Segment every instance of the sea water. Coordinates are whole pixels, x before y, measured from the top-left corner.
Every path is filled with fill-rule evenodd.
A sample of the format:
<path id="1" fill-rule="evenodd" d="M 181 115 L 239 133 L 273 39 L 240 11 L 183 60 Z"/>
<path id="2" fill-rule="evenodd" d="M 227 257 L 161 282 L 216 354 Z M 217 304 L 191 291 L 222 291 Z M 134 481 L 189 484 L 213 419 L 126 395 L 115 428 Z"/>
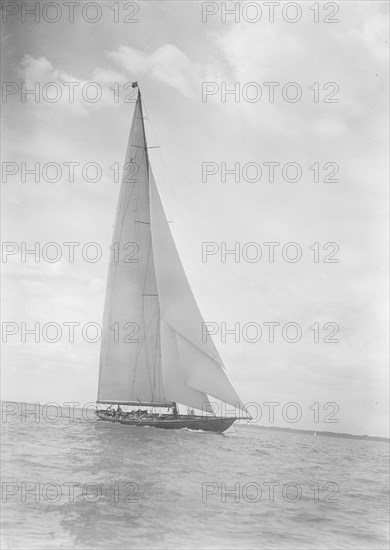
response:
<path id="1" fill-rule="evenodd" d="M 92 415 L 82 416 L 79 411 L 75 416 L 63 414 L 58 418 L 34 414 L 8 414 L 3 418 L 2 461 L 3 548 L 76 549 L 241 549 L 256 548 L 273 549 L 388 548 L 388 473 L 389 451 L 387 443 L 262 430 L 255 426 L 238 424 L 224 434 L 136 427 L 92 420 Z"/>

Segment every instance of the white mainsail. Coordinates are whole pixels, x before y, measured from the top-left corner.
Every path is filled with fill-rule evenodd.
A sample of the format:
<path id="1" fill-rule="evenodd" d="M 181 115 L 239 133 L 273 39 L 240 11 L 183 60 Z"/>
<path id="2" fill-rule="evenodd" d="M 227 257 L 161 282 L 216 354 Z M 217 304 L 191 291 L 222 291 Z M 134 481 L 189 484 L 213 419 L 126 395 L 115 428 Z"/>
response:
<path id="1" fill-rule="evenodd" d="M 244 410 L 244 405 L 226 375 L 222 360 L 211 338 L 204 342 L 202 338 L 203 319 L 191 290 L 176 248 L 149 162 L 146 141 L 140 92 L 135 107 L 126 157 L 113 236 L 113 245 L 122 250 L 127 247 L 127 258 L 112 256 L 110 261 L 104 315 L 99 378 L 98 402 L 119 402 L 131 404 L 148 404 L 156 406 L 170 406 L 174 402 L 203 410 L 210 410 L 208 395 Z M 124 340 L 121 329 L 133 328 L 133 337 Z M 119 335 L 113 328 L 116 322 L 120 330 Z"/>

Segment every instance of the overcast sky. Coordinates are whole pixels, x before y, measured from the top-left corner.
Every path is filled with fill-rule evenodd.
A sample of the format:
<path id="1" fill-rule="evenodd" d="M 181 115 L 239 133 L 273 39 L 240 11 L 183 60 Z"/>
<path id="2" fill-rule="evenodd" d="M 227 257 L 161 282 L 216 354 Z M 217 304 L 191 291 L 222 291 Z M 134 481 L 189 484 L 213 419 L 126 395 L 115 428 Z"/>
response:
<path id="1" fill-rule="evenodd" d="M 41 12 L 38 24 L 30 15 L 23 24 L 21 12 L 9 15 L 3 30 L 3 80 L 16 83 L 3 106 L 3 161 L 15 163 L 17 174 L 3 178 L 3 241 L 17 243 L 4 264 L 3 321 L 18 323 L 18 334 L 10 335 L 3 347 L 3 399 L 27 401 L 88 402 L 96 400 L 100 343 L 83 342 L 80 328 L 90 321 L 101 324 L 111 238 L 119 185 L 109 167 L 123 162 L 134 103 L 125 103 L 125 83 L 139 80 L 147 116 L 146 127 L 149 143 L 151 160 L 188 277 L 206 321 L 232 326 L 255 322 L 263 327 L 263 337 L 255 344 L 216 334 L 215 342 L 243 402 L 298 402 L 303 417 L 296 425 L 284 422 L 280 411 L 275 413 L 275 424 L 385 436 L 388 428 L 387 303 L 387 179 L 388 2 L 339 2 L 338 23 L 323 23 L 323 6 L 316 24 L 308 3 L 301 3 L 302 17 L 297 23 L 288 22 L 276 8 L 272 24 L 264 7 L 261 19 L 254 23 L 229 17 L 223 24 L 220 12 L 202 21 L 202 3 L 194 2 L 139 2 L 138 23 L 123 23 L 130 12 L 110 10 L 110 2 L 101 2 L 101 20 L 91 24 L 75 9 L 74 23 L 69 23 L 65 10 L 57 23 L 45 22 L 55 12 Z M 235 164 L 258 163 L 264 170 L 258 182 L 222 180 L 219 173 L 202 182 L 202 162 Z M 54 322 L 65 328 L 59 343 L 35 342 L 31 335 L 22 344 L 20 323 L 28 327 Z M 64 256 L 56 264 L 20 254 L 22 241 L 31 249 L 34 243 L 58 242 Z M 220 251 L 222 241 L 229 248 L 255 242 L 262 246 L 263 256 L 258 262 L 248 262 L 244 255 L 237 264 L 231 254 L 222 263 Z M 58 163 L 63 169 L 62 178 L 53 184 L 41 171 L 38 183 L 29 175 L 23 184 L 20 172 L 23 161 L 30 168 L 36 163 Z M 264 322 L 298 323 L 303 335 L 297 343 L 286 342 L 277 328 L 274 343 L 270 343 Z M 75 168 L 75 181 L 70 183 L 65 162 L 99 162 L 103 175 L 98 183 L 85 182 L 79 166 Z M 279 167 L 270 183 L 264 162 L 296 163 L 303 169 L 300 182 L 284 181 Z M 314 423 L 311 405 L 318 401 L 321 410 L 326 403 L 338 404 L 337 423 Z M 230 88 L 256 82 L 263 92 L 259 101 L 249 101 L 256 88 L 246 88 L 236 103 L 230 94 L 221 102 L 221 82 Z M 102 259 L 94 264 L 83 259 L 80 250 L 86 242 L 100 243 Z M 297 242 L 304 252 L 296 264 L 283 259 L 280 251 L 285 243 Z M 91 81 L 100 83 L 102 99 L 94 104 L 82 98 L 81 90 Z M 288 81 L 298 83 L 303 97 L 295 103 L 284 100 L 281 90 Z M 38 103 L 29 95 L 24 102 L 19 86 L 23 80 L 30 89 L 39 81 L 42 87 Z M 323 343 L 325 323 L 338 324 L 337 343 Z M 57 83 L 46 95 L 61 89 L 62 98 L 54 104 L 46 100 L 42 89 L 47 82 Z M 202 242 L 216 242 L 219 251 L 202 262 Z M 338 244 L 337 263 L 323 263 L 323 258 L 335 248 L 321 249 L 328 242 Z M 338 182 L 323 182 L 333 165 L 323 170 L 325 162 L 339 165 Z M 214 82 L 216 93 L 202 101 L 202 82 Z M 74 263 L 69 262 L 65 242 L 79 242 Z M 70 343 L 64 322 L 78 322 L 74 343 Z M 269 262 L 266 242 L 279 242 L 274 263 Z M 73 103 L 69 102 L 67 82 L 79 82 Z M 266 82 L 276 82 L 274 103 L 269 102 Z M 321 261 L 314 263 L 311 245 L 318 241 Z M 320 164 L 320 182 L 313 180 L 315 162 Z M 320 326 L 320 342 L 314 343 L 314 323 Z M 338 103 L 322 101 L 333 91 Z M 319 102 L 314 99 L 313 83 L 318 83 Z M 119 102 L 114 102 L 114 89 L 119 90 Z"/>

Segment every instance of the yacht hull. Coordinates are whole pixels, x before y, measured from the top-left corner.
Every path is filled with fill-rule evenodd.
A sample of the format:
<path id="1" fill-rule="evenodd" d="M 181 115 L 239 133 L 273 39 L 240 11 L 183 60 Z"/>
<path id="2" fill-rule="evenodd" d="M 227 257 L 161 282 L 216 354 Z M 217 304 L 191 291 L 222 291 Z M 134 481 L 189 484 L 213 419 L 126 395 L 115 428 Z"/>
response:
<path id="1" fill-rule="evenodd" d="M 145 418 L 135 419 L 110 417 L 105 415 L 97 414 L 98 418 L 103 421 L 114 422 L 130 426 L 153 427 L 163 429 L 182 429 L 199 430 L 217 433 L 221 433 L 225 431 L 235 422 L 236 418 L 201 417 L 180 415 L 176 418 Z"/>

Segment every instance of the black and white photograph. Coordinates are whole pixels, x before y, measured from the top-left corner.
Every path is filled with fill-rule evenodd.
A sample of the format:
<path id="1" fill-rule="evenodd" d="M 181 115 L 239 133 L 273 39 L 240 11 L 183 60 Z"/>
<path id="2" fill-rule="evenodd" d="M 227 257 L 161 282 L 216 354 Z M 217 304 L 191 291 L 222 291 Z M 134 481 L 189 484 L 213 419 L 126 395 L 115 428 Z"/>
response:
<path id="1" fill-rule="evenodd" d="M 389 548 L 389 5 L 386 0 L 290 1 L 112 0 L 1 0 L 1 516 L 1 546 L 7 550 L 380 550 Z"/>

